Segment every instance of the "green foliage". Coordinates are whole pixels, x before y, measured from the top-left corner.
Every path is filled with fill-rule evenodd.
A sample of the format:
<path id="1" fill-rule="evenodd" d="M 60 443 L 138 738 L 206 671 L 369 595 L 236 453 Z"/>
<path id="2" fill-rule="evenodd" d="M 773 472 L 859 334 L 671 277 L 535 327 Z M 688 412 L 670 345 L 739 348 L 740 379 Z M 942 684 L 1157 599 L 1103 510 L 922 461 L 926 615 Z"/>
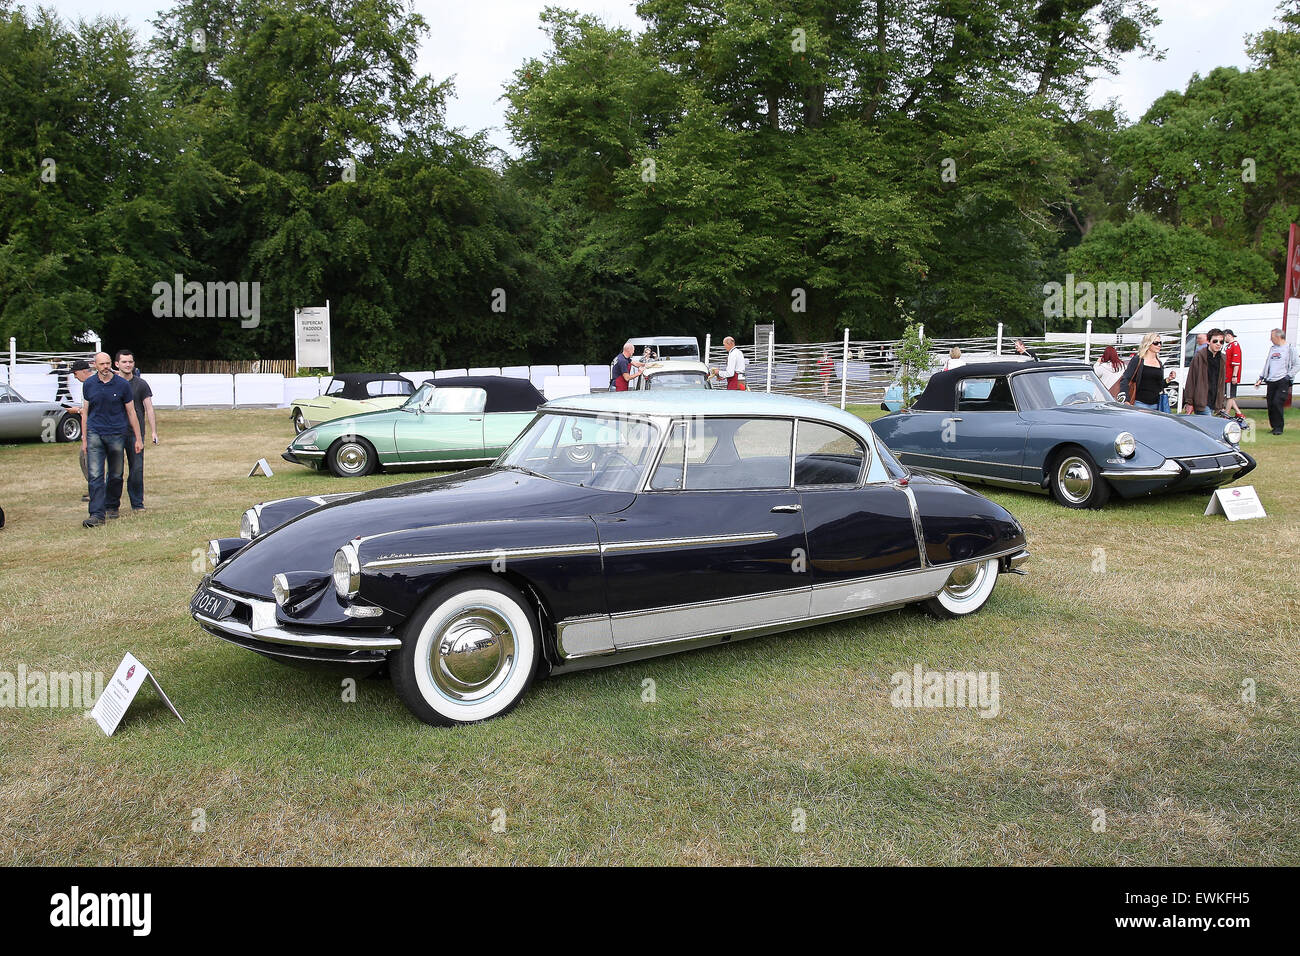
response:
<path id="1" fill-rule="evenodd" d="M 899 365 L 899 374 L 898 379 L 902 393 L 902 408 L 909 408 L 924 389 L 930 373 L 935 363 L 934 358 L 927 347 L 922 336 L 921 324 L 914 321 L 909 317 L 899 345 L 894 352 Z"/>

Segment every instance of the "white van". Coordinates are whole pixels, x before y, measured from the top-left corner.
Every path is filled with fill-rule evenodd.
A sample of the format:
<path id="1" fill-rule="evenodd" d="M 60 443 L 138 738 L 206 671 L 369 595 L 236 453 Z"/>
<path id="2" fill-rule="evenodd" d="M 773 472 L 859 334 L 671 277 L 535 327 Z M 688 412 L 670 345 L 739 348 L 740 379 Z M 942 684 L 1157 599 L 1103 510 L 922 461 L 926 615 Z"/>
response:
<path id="1" fill-rule="evenodd" d="M 1222 308 L 1189 329 L 1184 346 L 1184 364 L 1189 363 L 1195 350 L 1197 334 L 1215 328 L 1232 330 L 1241 349 L 1243 366 L 1238 396 L 1263 399 L 1267 389 L 1255 385 L 1271 343 L 1270 336 L 1271 330 L 1282 326 L 1282 302 L 1275 303 L 1245 304 Z M 1287 313 L 1288 342 L 1294 348 L 1300 332 L 1300 300 L 1295 300 Z M 1185 380 L 1185 369 L 1179 376 L 1180 387 Z"/>
<path id="2" fill-rule="evenodd" d="M 697 362 L 701 360 L 699 345 L 697 338 L 682 336 L 649 336 L 631 338 L 625 341 L 632 343 L 636 350 L 635 355 L 639 358 L 647 347 L 651 348 L 659 360 L 683 359 Z"/>

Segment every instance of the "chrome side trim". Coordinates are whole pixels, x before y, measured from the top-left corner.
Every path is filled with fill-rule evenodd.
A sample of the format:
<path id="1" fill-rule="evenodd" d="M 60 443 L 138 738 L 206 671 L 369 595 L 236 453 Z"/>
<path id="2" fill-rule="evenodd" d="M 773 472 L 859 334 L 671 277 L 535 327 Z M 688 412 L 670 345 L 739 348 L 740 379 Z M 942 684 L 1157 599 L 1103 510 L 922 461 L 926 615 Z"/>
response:
<path id="1" fill-rule="evenodd" d="M 1014 467 L 1022 470 L 1039 471 L 1039 467 L 1031 465 L 1015 465 L 990 462 L 986 460 L 967 459 L 953 456 L 945 456 L 941 458 L 937 456 L 930 456 L 909 452 L 898 452 L 899 459 L 910 458 L 916 459 L 931 458 L 945 462 L 961 462 L 992 467 Z M 942 470 L 941 466 L 918 463 L 918 466 L 935 470 Z"/>
<path id="2" fill-rule="evenodd" d="M 923 569 L 928 563 L 923 526 L 919 509 L 913 489 L 909 485 L 896 483 L 896 487 L 904 494 L 907 499 L 918 550 L 920 563 Z"/>
<path id="3" fill-rule="evenodd" d="M 596 544 L 576 544 L 571 545 L 525 548 L 482 550 L 436 553 L 417 555 L 391 556 L 367 562 L 363 567 L 367 570 L 379 570 L 390 568 L 419 565 L 448 564 L 497 559 L 517 559 L 541 557 L 558 557 L 601 553 L 601 547 Z"/>
<path id="4" fill-rule="evenodd" d="M 599 549 L 603 553 L 628 551 L 677 546 L 682 547 L 721 544 L 731 544 L 747 542 L 769 540 L 779 537 L 778 532 L 758 532 L 723 535 L 649 539 L 601 544 Z"/>
<path id="5" fill-rule="evenodd" d="M 587 618 L 570 618 L 557 624 L 557 649 L 561 657 L 568 659 L 609 653 L 615 650 L 611 617 L 607 615 L 597 615 Z"/>
<path id="6" fill-rule="evenodd" d="M 556 629 L 563 631 L 571 626 L 583 626 L 594 636 L 600 623 L 608 620 L 618 636 L 615 647 L 599 651 L 599 643 L 593 640 L 593 650 L 568 652 L 563 645 L 559 648 L 565 662 L 612 654 L 610 661 L 658 647 L 671 648 L 727 637 L 740 638 L 758 636 L 887 610 L 938 594 L 956 567 L 972 563 L 968 559 L 920 568 L 753 595 L 618 613 L 613 615 L 575 617 L 560 621 Z M 725 611 L 731 623 L 727 628 L 683 629 L 682 623 L 695 624 L 715 611 Z M 1027 549 L 1017 547 L 979 557 L 979 561 L 1023 556 L 1028 557 Z M 806 612 L 773 614 L 783 608 L 798 607 L 807 596 Z M 632 637 L 626 640 L 616 628 L 620 622 L 633 627 L 624 631 Z M 652 627 L 659 633 L 636 638 Z M 735 613 L 737 608 L 748 610 L 753 610 L 742 617 Z"/>

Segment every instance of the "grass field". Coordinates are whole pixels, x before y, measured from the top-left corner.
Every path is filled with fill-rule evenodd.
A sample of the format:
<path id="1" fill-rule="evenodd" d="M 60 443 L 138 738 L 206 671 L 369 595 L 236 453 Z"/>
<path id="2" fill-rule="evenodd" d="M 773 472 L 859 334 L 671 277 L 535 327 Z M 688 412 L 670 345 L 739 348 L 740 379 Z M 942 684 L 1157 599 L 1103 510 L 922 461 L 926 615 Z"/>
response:
<path id="1" fill-rule="evenodd" d="M 1112 505 L 1102 512 L 1067 511 L 1043 496 L 987 491 L 1025 523 L 1033 556 L 1026 577 L 1005 576 L 980 615 L 943 623 L 909 610 L 541 682 L 507 718 L 460 730 L 435 730 L 412 719 L 385 680 L 360 681 L 355 702 L 345 702 L 339 677 L 286 668 L 204 634 L 189 618 L 186 605 L 198 578 L 192 549 L 237 532 L 239 513 L 255 501 L 405 480 L 383 476 L 346 483 L 279 461 L 291 433 L 284 411 L 160 412 L 161 446 L 148 449 L 147 513 L 87 531 L 74 445 L 0 446 L 0 501 L 9 523 L 0 533 L 0 671 L 112 671 L 128 649 L 152 669 L 187 721 L 177 723 L 147 686 L 112 739 L 76 710 L 0 708 L 0 861 L 7 864 L 626 863 L 1300 864 L 1300 658 L 1296 559 L 1300 554 L 1300 413 L 1280 439 L 1263 430 L 1248 448 L 1261 462 L 1251 478 L 1271 516 L 1242 524 L 1203 516 L 1205 496 L 1179 496 Z M 1001 712 L 988 720 L 972 709 L 899 709 L 890 705 L 891 674 L 926 669 L 998 672 Z M 242 477 L 262 455 L 277 468 L 271 479 Z M 645 679 L 655 681 L 656 702 L 642 702 Z M 1255 701 L 1243 701 L 1243 682 L 1255 682 Z"/>

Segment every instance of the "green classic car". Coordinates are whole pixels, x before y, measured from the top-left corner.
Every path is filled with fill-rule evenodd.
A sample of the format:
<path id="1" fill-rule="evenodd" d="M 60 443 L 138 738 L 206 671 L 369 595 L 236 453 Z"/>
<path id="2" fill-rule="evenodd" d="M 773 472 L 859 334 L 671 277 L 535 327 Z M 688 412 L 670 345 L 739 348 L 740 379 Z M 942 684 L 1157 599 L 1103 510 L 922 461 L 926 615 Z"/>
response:
<path id="1" fill-rule="evenodd" d="M 384 373 L 341 373 L 333 376 L 320 396 L 296 400 L 290 405 L 291 419 L 296 432 L 301 433 L 311 426 L 346 416 L 355 416 L 370 412 L 395 408 L 406 402 L 415 391 L 414 384 L 400 375 Z"/>
<path id="2" fill-rule="evenodd" d="M 282 455 L 285 460 L 315 468 L 327 467 L 337 477 L 351 477 L 369 474 L 379 469 L 437 469 L 495 460 L 534 417 L 535 410 L 546 400 L 528 380 L 496 376 L 467 376 L 426 381 L 405 403 L 395 409 L 348 416 L 317 425 L 299 434 Z"/>

